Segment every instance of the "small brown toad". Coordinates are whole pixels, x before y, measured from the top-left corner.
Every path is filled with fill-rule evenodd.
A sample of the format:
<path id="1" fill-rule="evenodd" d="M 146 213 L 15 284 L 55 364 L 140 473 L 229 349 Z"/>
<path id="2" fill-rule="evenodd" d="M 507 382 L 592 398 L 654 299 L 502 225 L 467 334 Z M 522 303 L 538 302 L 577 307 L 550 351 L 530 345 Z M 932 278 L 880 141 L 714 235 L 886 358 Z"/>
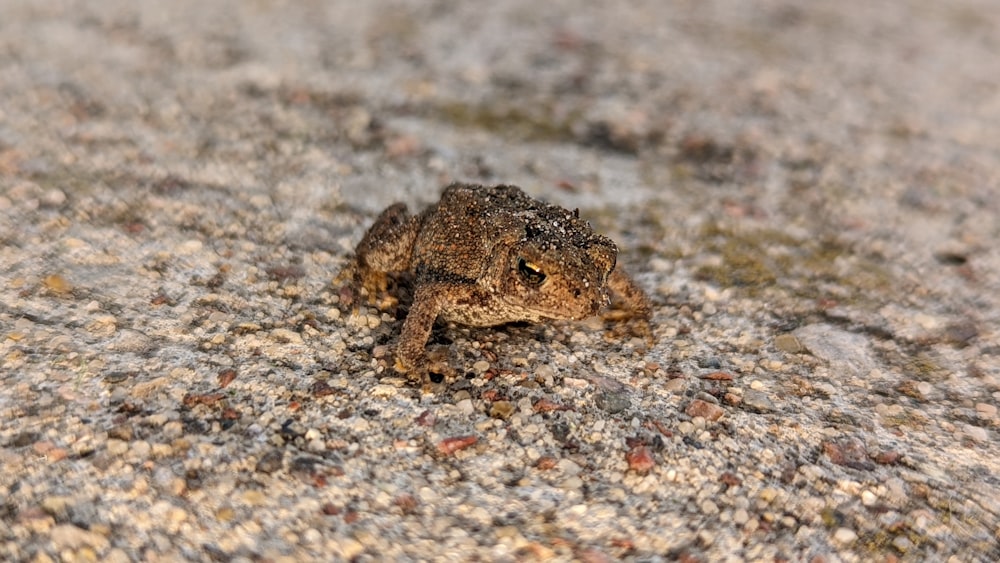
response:
<path id="1" fill-rule="evenodd" d="M 503 185 L 490 187 L 455 183 L 444 190 L 439 202 L 417 215 L 410 215 L 402 202 L 388 207 L 377 219 L 357 247 L 353 271 L 356 283 L 367 290 L 370 298 L 386 290 L 388 274 L 409 273 L 413 278 L 414 300 L 403 325 L 395 357 L 395 370 L 410 374 L 415 380 L 424 380 L 429 369 L 425 348 L 436 318 L 472 326 L 489 326 L 518 321 L 538 322 L 547 319 L 583 319 L 594 315 L 610 303 L 609 288 L 622 303 L 627 316 L 646 324 L 651 313 L 647 295 L 624 273 L 616 268 L 617 246 L 608 238 L 598 234 L 574 212 L 533 199 L 515 186 Z"/>

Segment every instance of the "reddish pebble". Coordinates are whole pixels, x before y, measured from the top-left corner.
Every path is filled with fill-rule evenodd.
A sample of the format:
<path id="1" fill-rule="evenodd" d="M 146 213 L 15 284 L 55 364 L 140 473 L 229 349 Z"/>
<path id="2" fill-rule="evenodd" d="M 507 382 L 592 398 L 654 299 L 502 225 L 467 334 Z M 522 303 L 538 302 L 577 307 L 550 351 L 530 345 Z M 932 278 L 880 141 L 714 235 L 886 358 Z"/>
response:
<path id="1" fill-rule="evenodd" d="M 576 554 L 579 561 L 586 563 L 610 563 L 614 561 L 614 559 L 596 548 L 591 548 L 580 551 Z"/>
<path id="2" fill-rule="evenodd" d="M 273 281 L 284 281 L 298 279 L 304 277 L 305 271 L 300 267 L 293 265 L 283 265 L 266 268 L 265 271 L 268 275 L 269 279 Z"/>
<path id="3" fill-rule="evenodd" d="M 615 538 L 610 540 L 610 544 L 614 547 L 626 550 L 631 551 L 635 550 L 635 546 L 634 542 L 630 539 L 626 538 Z"/>
<path id="4" fill-rule="evenodd" d="M 32 447 L 34 452 L 41 455 L 45 455 L 56 447 L 53 442 L 47 441 L 41 441 L 33 443 Z"/>
<path id="5" fill-rule="evenodd" d="M 626 460 L 630 469 L 638 473 L 643 474 L 648 473 L 656 464 L 651 452 L 648 447 L 640 445 L 632 448 L 626 453 Z"/>
<path id="6" fill-rule="evenodd" d="M 212 405 L 224 399 L 224 394 L 219 393 L 193 394 L 189 393 L 182 398 L 183 404 L 188 407 L 193 407 L 200 404 L 208 405 Z"/>
<path id="7" fill-rule="evenodd" d="M 69 453 L 66 449 L 57 447 L 50 450 L 45 454 L 49 462 L 55 462 L 60 461 L 67 458 Z"/>
<path id="8" fill-rule="evenodd" d="M 863 442 L 856 438 L 850 437 L 846 437 L 838 440 L 830 440 L 822 443 L 822 450 L 830 459 L 835 464 L 855 469 L 870 471 L 876 466 L 869 460 L 867 451 Z"/>
<path id="9" fill-rule="evenodd" d="M 224 388 L 228 386 L 231 382 L 235 380 L 237 373 L 234 369 L 225 369 L 218 374 L 217 379 L 220 388 Z"/>
<path id="10" fill-rule="evenodd" d="M 331 395 L 336 392 L 325 380 L 316 380 L 310 387 L 310 391 L 314 397 L 322 397 Z"/>
<path id="11" fill-rule="evenodd" d="M 548 456 L 543 456 L 538 459 L 536 463 L 536 467 L 541 470 L 549 470 L 555 468 L 557 464 L 557 460 L 555 458 Z"/>
<path id="12" fill-rule="evenodd" d="M 123 225 L 123 229 L 126 233 L 131 234 L 139 234 L 144 230 L 145 226 L 140 222 L 128 222 Z"/>
<path id="13" fill-rule="evenodd" d="M 742 480 L 734 474 L 729 472 L 725 472 L 720 475 L 719 480 L 721 482 L 729 487 L 738 486 L 742 484 Z"/>
<path id="14" fill-rule="evenodd" d="M 471 436 L 466 436 L 447 438 L 441 441 L 437 445 L 437 449 L 441 454 L 450 455 L 458 451 L 471 446 L 479 440 L 476 436 L 470 435 Z"/>
<path id="15" fill-rule="evenodd" d="M 405 493 L 398 496 L 394 499 L 394 504 L 398 507 L 405 513 L 412 513 L 417 507 L 418 503 L 415 497 L 410 494 Z"/>
<path id="16" fill-rule="evenodd" d="M 875 458 L 875 463 L 882 465 L 895 465 L 899 463 L 902 457 L 902 453 L 895 451 L 880 452 Z"/>
<path id="17" fill-rule="evenodd" d="M 653 420 L 648 423 L 654 428 L 662 435 L 668 438 L 673 437 L 673 432 L 669 429 L 661 422 L 657 420 Z"/>
<path id="18" fill-rule="evenodd" d="M 434 425 L 436 421 L 436 417 L 434 413 L 429 410 L 425 410 L 417 417 L 416 422 L 417 425 L 425 427 L 429 427 Z"/>
<path id="19" fill-rule="evenodd" d="M 732 381 L 734 378 L 732 374 L 725 372 L 717 371 L 701 376 L 702 379 L 720 381 Z"/>
<path id="20" fill-rule="evenodd" d="M 724 413 L 724 409 L 717 405 L 700 399 L 694 399 L 689 405 L 685 411 L 688 416 L 695 417 L 701 417 L 709 421 L 714 421 L 719 419 Z"/>
<path id="21" fill-rule="evenodd" d="M 568 408 L 562 405 L 543 398 L 534 403 L 533 408 L 536 413 L 542 413 L 556 411 L 568 410 Z"/>

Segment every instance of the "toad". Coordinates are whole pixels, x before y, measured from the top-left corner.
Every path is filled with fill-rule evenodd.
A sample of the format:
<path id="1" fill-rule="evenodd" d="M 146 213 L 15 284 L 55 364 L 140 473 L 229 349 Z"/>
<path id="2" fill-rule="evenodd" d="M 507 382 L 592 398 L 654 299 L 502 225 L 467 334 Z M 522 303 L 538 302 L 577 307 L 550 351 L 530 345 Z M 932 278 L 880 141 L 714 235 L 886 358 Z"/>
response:
<path id="1" fill-rule="evenodd" d="M 439 202 L 418 214 L 410 214 L 405 204 L 396 203 L 381 213 L 356 248 L 356 259 L 352 267 L 355 284 L 367 291 L 370 300 L 387 289 L 388 275 L 411 274 L 413 282 L 413 302 L 404 322 L 395 355 L 395 370 L 425 383 L 430 368 L 425 347 L 436 319 L 478 327 L 525 321 L 535 323 L 547 320 L 579 320 L 598 314 L 610 304 L 612 293 L 621 305 L 616 315 L 607 315 L 616 320 L 635 318 L 647 335 L 651 308 L 646 294 L 627 274 L 616 268 L 617 248 L 612 240 L 594 232 L 589 223 L 581 219 L 577 210 L 572 211 L 528 197 L 520 188 L 509 185 L 485 186 L 455 183 L 445 188 Z"/>

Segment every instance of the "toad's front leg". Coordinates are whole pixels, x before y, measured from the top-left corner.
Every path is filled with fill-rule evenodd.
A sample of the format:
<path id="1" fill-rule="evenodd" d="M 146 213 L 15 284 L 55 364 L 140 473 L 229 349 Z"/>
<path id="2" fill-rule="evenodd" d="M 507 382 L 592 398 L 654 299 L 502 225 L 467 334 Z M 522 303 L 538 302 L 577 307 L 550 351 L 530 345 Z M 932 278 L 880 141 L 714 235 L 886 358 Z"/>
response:
<path id="1" fill-rule="evenodd" d="M 474 286 L 450 283 L 418 284 L 410 310 L 404 322 L 395 355 L 395 371 L 407 374 L 411 382 L 428 383 L 428 373 L 437 370 L 431 368 L 446 369 L 446 366 L 432 366 L 425 352 L 425 348 L 435 321 L 441 312 L 460 303 L 469 301 L 477 291 Z"/>

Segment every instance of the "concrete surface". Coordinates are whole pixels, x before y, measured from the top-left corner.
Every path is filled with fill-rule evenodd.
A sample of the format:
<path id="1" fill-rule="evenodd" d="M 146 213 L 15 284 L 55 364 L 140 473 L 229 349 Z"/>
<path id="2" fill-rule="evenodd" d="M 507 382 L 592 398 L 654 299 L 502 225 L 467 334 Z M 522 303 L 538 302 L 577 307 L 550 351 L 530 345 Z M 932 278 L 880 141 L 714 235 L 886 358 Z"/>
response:
<path id="1" fill-rule="evenodd" d="M 0 15 L 0 560 L 223 561 L 379 560 L 990 561 L 1000 559 L 1000 334 L 1000 5 L 992 1 L 692 2 L 288 2 L 2 1 Z M 396 200 L 423 206 L 450 180 L 516 183 L 536 196 L 574 208 L 623 247 L 619 263 L 633 273 L 655 301 L 653 345 L 595 321 L 486 329 L 440 326 L 432 340 L 463 375 L 438 394 L 421 393 L 387 369 L 400 311 L 348 307 L 332 281 L 376 212 Z"/>

